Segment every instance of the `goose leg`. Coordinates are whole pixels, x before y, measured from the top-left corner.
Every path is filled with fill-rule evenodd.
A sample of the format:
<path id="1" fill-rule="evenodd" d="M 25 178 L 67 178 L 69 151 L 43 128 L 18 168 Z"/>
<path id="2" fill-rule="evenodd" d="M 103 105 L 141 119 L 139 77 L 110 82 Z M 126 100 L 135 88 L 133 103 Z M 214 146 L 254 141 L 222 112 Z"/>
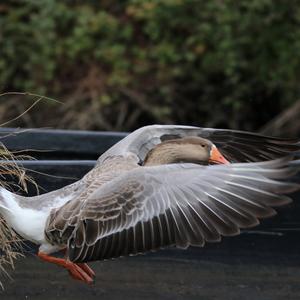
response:
<path id="1" fill-rule="evenodd" d="M 83 263 L 77 263 L 76 265 L 78 266 L 89 275 L 89 276 L 93 278 L 94 276 L 95 278 L 95 272 L 87 265 L 89 264 Z"/>
<path id="2" fill-rule="evenodd" d="M 66 259 L 58 258 L 51 256 L 48 255 L 42 252 L 38 252 L 38 257 L 43 260 L 63 267 L 67 269 L 72 278 L 77 280 L 82 281 L 88 284 L 92 284 L 94 282 L 93 278 L 95 274 L 91 268 L 86 264 L 82 263 L 78 264 L 72 262 Z"/>
<path id="3" fill-rule="evenodd" d="M 89 267 L 87 263 L 76 263 L 77 267 L 78 266 L 91 277 L 94 278 L 96 275 L 94 271 Z M 63 249 L 65 250 L 61 250 L 65 253 L 66 253 L 66 249 Z"/>

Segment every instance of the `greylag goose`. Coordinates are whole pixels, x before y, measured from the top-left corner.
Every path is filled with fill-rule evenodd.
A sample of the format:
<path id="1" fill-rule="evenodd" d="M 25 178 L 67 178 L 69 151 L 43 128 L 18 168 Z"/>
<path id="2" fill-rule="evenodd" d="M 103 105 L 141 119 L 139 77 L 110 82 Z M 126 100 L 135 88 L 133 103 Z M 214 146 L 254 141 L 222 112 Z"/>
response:
<path id="1" fill-rule="evenodd" d="M 290 155 L 300 150 L 300 141 L 268 137 L 240 131 L 211 129 L 185 126 L 172 126 L 154 125 L 140 128 L 127 136 L 99 157 L 96 166 L 80 180 L 61 189 L 35 197 L 25 197 L 14 194 L 1 187 L 0 194 L 0 212 L 10 226 L 24 238 L 39 245 L 38 256 L 43 260 L 57 264 L 67 269 L 73 278 L 91 284 L 95 274 L 86 263 L 90 261 L 101 260 L 142 253 L 171 246 L 186 248 L 190 246 L 202 246 L 207 242 L 220 241 L 221 236 L 231 236 L 239 234 L 240 229 L 254 226 L 259 223 L 258 219 L 269 217 L 275 214 L 274 207 L 289 203 L 291 199 L 285 195 L 300 189 L 300 185 L 285 181 L 299 171 L 300 161 L 293 159 Z M 64 253 L 63 259 L 54 253 Z"/>

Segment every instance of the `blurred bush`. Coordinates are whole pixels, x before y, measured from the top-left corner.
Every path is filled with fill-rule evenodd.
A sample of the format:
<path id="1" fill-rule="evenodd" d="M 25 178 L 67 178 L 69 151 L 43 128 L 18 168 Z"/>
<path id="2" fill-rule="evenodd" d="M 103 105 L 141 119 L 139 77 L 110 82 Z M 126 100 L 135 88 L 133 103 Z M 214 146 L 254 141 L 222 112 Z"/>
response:
<path id="1" fill-rule="evenodd" d="M 40 107 L 32 117 L 23 124 L 29 126 L 49 126 L 72 128 L 120 130 L 129 130 L 148 123 L 180 123 L 210 126 L 240 128 L 252 130 L 258 128 L 298 98 L 300 90 L 300 7 L 298 1 L 270 0 L 216 0 L 210 1 L 174 0 L 80 1 L 38 0 L 14 0 L 0 3 L 0 91 L 27 91 L 52 97 L 66 103 L 53 107 Z M 30 100 L 17 97 L 10 101 L 1 101 L 1 114 L 8 119 L 16 107 L 26 106 Z"/>

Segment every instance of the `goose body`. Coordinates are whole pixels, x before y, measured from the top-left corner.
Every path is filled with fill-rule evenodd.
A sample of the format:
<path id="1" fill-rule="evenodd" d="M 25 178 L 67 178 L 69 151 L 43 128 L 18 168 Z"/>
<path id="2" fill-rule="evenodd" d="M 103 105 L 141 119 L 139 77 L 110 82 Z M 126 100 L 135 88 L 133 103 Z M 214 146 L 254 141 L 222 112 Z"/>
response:
<path id="1" fill-rule="evenodd" d="M 49 215 L 50 211 L 39 210 L 28 208 L 22 208 L 19 203 L 20 198 L 17 196 L 4 189 L 1 189 L 1 198 L 4 199 L 4 204 L 1 205 L 1 212 L 10 227 L 11 227 L 17 232 L 24 238 L 33 242 L 37 244 L 42 244 L 46 242 L 44 236 L 44 231 L 47 218 Z"/>
<path id="2" fill-rule="evenodd" d="M 80 180 L 61 189 L 40 196 L 24 197 L 13 194 L 2 188 L 0 192 L 0 213 L 11 227 L 23 237 L 39 245 L 39 256 L 44 260 L 58 264 L 68 269 L 73 278 L 91 283 L 95 274 L 85 263 L 89 261 L 100 260 L 141 253 L 170 246 L 185 248 L 190 245 L 203 246 L 206 242 L 219 241 L 222 236 L 237 235 L 240 229 L 257 225 L 259 219 L 274 215 L 275 211 L 272 207 L 283 205 L 292 200 L 285 195 L 300 188 L 298 184 L 285 181 L 299 171 L 300 161 L 291 161 L 291 154 L 300 152 L 300 141 L 274 138 L 239 131 L 211 129 L 185 126 L 154 125 L 140 128 L 129 135 L 100 156 L 95 167 Z M 49 256 L 60 250 L 65 250 L 65 259 Z"/>
<path id="3" fill-rule="evenodd" d="M 46 249 L 51 252 L 55 252 L 61 248 L 49 244 L 45 238 L 45 229 L 47 221 L 52 209 L 58 208 L 76 196 L 76 186 L 74 186 L 74 191 L 70 190 L 71 185 L 67 187 L 69 194 L 60 193 L 56 193 L 60 190 L 40 196 L 30 197 L 24 197 L 14 194 L 3 188 L 0 188 L 0 212 L 10 227 L 14 229 L 20 236 Z"/>

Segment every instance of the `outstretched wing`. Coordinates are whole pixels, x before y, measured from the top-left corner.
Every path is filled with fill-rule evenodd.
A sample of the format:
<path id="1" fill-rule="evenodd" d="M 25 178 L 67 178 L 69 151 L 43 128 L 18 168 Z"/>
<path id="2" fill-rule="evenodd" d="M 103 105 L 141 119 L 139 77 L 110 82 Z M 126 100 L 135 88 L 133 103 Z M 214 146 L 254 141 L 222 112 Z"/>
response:
<path id="1" fill-rule="evenodd" d="M 150 150 L 158 144 L 166 140 L 180 138 L 188 136 L 198 136 L 209 140 L 214 143 L 226 158 L 232 162 L 255 162 L 276 159 L 294 152 L 300 151 L 300 140 L 294 139 L 286 139 L 269 137 L 247 132 L 232 130 L 204 128 L 175 125 L 153 125 L 140 128 L 130 134 L 107 151 L 99 158 L 99 162 L 101 162 L 110 156 L 121 155 L 125 156 L 129 154 L 135 155 L 138 161 L 143 161 Z"/>
<path id="2" fill-rule="evenodd" d="M 53 243 L 58 239 L 67 241 L 69 258 L 73 261 L 85 261 L 100 260 L 140 253 L 173 245 L 184 248 L 190 245 L 203 246 L 205 242 L 219 241 L 222 236 L 235 235 L 239 233 L 239 229 L 253 226 L 258 224 L 258 218 L 265 218 L 275 214 L 273 207 L 289 203 L 291 199 L 284 195 L 300 188 L 297 184 L 282 181 L 295 174 L 299 168 L 298 161 L 291 163 L 287 158 L 268 162 L 210 166 L 201 166 L 193 164 L 179 164 L 150 167 L 142 167 L 128 172 L 109 182 L 86 199 L 84 203 L 74 200 L 60 208 L 50 219 L 46 234 L 49 240 Z"/>

